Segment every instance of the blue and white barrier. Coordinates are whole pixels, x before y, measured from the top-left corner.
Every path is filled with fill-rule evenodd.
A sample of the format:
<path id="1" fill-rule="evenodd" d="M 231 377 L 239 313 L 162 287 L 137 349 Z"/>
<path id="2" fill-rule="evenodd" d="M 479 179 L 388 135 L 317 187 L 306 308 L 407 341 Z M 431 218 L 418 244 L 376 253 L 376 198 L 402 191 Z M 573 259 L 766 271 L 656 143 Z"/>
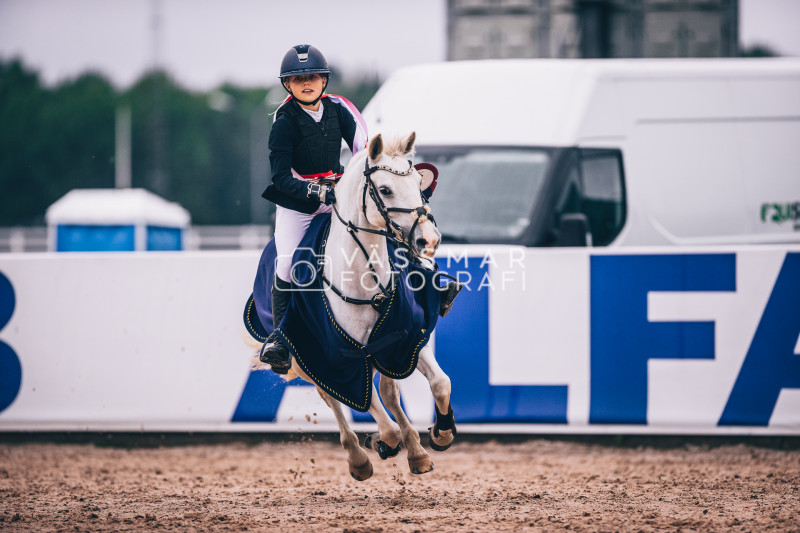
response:
<path id="1" fill-rule="evenodd" d="M 439 362 L 452 381 L 452 404 L 460 432 L 800 435 L 800 246 L 553 250 L 466 246 L 441 249 L 438 260 L 442 269 L 469 283 L 450 314 L 440 321 L 433 341 Z M 255 349 L 247 345 L 241 314 L 251 289 L 259 254 L 251 252 L 154 252 L 148 253 L 0 254 L 0 431 L 34 430 L 255 431 L 336 431 L 335 420 L 310 385 L 285 382 L 268 372 L 250 372 L 249 360 Z M 417 373 L 401 383 L 402 399 L 412 421 L 421 428 L 431 425 L 434 409 L 427 382 Z M 368 415 L 351 412 L 359 430 L 375 427 Z"/>

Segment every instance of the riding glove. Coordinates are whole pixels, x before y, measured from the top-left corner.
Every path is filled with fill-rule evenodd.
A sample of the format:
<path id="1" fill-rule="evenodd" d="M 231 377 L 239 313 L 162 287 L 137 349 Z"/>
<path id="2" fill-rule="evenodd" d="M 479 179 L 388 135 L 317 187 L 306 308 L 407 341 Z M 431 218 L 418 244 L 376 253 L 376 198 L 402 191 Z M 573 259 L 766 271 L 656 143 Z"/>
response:
<path id="1" fill-rule="evenodd" d="M 318 200 L 321 203 L 328 205 L 334 204 L 336 201 L 335 193 L 332 186 L 325 184 L 309 183 L 307 189 L 307 198 Z"/>

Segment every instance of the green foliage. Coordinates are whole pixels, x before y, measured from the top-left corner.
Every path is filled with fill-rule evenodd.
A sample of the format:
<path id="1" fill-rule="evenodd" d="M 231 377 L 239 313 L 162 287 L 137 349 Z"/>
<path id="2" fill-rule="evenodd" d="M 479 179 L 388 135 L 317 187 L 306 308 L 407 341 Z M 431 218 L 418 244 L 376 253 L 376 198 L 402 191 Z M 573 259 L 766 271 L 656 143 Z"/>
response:
<path id="1" fill-rule="evenodd" d="M 179 203 L 189 210 L 194 224 L 244 224 L 250 222 L 250 114 L 267 94 L 267 89 L 249 90 L 225 87 L 211 93 L 191 93 L 180 88 L 163 73 L 150 73 L 133 86 L 123 97 L 131 109 L 133 148 L 132 177 L 133 186 L 147 188 L 166 198 Z M 225 102 L 225 108 L 213 108 L 215 97 Z M 159 181 L 158 169 L 166 178 Z M 266 153 L 266 139 L 262 139 L 263 149 Z M 160 158 L 157 143 L 161 143 Z"/>
<path id="2" fill-rule="evenodd" d="M 8 64 L 0 64 L 0 190 L 4 192 L 0 197 L 0 225 L 25 224 L 43 224 L 45 208 L 72 188 L 113 187 L 114 173 L 114 113 L 116 97 L 113 87 L 100 76 L 89 74 L 63 84 L 51 91 L 42 88 L 37 75 L 26 71 L 17 60 Z"/>
<path id="3" fill-rule="evenodd" d="M 775 50 L 768 45 L 764 44 L 755 44 L 740 51 L 740 57 L 751 57 L 755 58 L 770 57 L 777 57 L 781 55 Z"/>
<path id="4" fill-rule="evenodd" d="M 251 199 L 268 185 L 267 162 L 267 139 L 272 112 L 284 96 L 282 88 L 242 88 L 226 84 L 211 92 L 192 92 L 181 87 L 164 72 L 149 72 L 125 92 L 118 91 L 100 75 L 86 74 L 52 88 L 43 86 L 37 74 L 17 60 L 0 63 L 0 226 L 44 224 L 45 209 L 70 190 L 76 188 L 112 188 L 115 180 L 115 118 L 118 107 L 130 107 L 132 120 L 132 185 L 150 190 L 187 208 L 194 224 L 247 224 L 256 218 L 251 212 Z M 346 96 L 362 109 L 378 87 L 377 80 L 347 85 L 331 84 L 330 90 Z M 252 185 L 251 180 L 252 169 L 261 169 Z"/>

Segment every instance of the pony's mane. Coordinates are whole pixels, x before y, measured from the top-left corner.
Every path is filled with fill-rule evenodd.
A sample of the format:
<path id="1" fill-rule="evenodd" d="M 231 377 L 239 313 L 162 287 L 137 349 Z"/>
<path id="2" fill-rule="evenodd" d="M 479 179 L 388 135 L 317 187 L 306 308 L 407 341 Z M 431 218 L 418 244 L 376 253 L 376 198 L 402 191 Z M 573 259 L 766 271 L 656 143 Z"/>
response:
<path id="1" fill-rule="evenodd" d="M 363 149 L 353 155 L 349 162 L 348 161 L 347 168 L 360 161 L 363 166 L 363 161 L 367 155 L 367 149 Z"/>

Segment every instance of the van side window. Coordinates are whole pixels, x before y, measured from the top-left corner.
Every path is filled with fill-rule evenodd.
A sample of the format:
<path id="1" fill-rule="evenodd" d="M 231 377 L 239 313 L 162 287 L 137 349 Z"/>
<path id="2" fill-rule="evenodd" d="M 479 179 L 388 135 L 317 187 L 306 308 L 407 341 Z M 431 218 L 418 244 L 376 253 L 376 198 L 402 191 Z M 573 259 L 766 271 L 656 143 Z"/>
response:
<path id="1" fill-rule="evenodd" d="M 578 149 L 578 163 L 570 165 L 563 190 L 558 201 L 556 211 L 558 216 L 577 213 L 585 215 L 588 225 L 590 241 L 588 245 L 605 246 L 612 242 L 622 229 L 625 218 L 625 200 L 621 153 L 615 150 L 587 149 Z"/>
<path id="2" fill-rule="evenodd" d="M 625 213 L 624 182 L 623 184 L 621 153 L 617 151 L 605 150 L 588 150 L 580 150 L 581 172 L 581 180 L 583 187 L 582 212 L 586 215 L 592 237 L 592 241 L 595 246 L 605 246 L 612 242 L 621 230 L 624 223 Z"/>

